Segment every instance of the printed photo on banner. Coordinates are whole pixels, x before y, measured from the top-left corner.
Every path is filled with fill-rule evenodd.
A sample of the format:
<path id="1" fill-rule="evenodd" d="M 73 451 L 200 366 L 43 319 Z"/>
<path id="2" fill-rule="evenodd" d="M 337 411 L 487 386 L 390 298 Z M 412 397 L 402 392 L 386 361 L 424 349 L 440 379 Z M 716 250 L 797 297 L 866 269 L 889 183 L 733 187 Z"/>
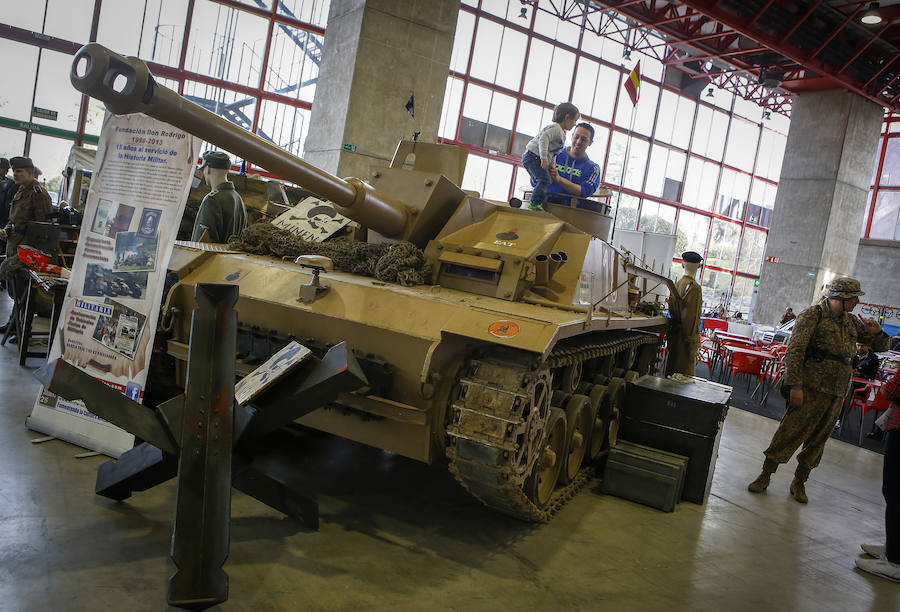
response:
<path id="1" fill-rule="evenodd" d="M 149 272 L 116 272 L 111 268 L 98 264 L 87 264 L 82 295 L 90 297 L 123 297 L 137 299 L 143 299 L 147 290 Z"/>
<path id="2" fill-rule="evenodd" d="M 114 300 L 106 299 L 105 304 L 112 307 L 112 315 L 99 314 L 91 337 L 104 346 L 117 352 L 133 360 L 146 317 L 138 312 Z"/>
<path id="3" fill-rule="evenodd" d="M 141 214 L 141 220 L 138 227 L 137 234 L 143 237 L 156 237 L 158 232 L 159 223 L 163 212 L 159 209 L 149 208 L 144 208 Z"/>
<path id="4" fill-rule="evenodd" d="M 108 223 L 108 229 L 106 235 L 111 238 L 114 238 L 118 232 L 127 232 L 131 223 L 135 211 L 135 207 L 120 203 L 114 217 Z"/>
<path id="5" fill-rule="evenodd" d="M 116 241 L 113 271 L 120 272 L 153 271 L 156 267 L 158 240 L 157 235 L 143 236 L 137 232 L 119 232 L 116 236 Z"/>
<path id="6" fill-rule="evenodd" d="M 91 231 L 98 234 L 105 235 L 108 230 L 108 224 L 113 204 L 110 200 L 100 199 L 96 209 L 93 221 L 91 225 Z"/>

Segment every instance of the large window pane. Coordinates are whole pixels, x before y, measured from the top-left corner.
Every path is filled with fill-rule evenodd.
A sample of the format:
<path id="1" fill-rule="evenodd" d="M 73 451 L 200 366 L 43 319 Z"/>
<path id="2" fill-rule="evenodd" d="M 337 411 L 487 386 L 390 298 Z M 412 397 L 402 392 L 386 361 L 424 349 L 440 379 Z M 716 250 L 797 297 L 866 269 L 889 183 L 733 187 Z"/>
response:
<path id="1" fill-rule="evenodd" d="M 278 14 L 303 21 L 324 28 L 326 25 L 329 13 L 330 0 L 278 0 Z M 265 0 L 267 4 L 271 5 L 271 0 Z"/>
<path id="2" fill-rule="evenodd" d="M 754 179 L 752 185 L 748 215 L 748 222 L 764 227 L 770 227 L 777 189 L 777 186 L 758 179 Z"/>
<path id="3" fill-rule="evenodd" d="M 716 212 L 722 215 L 738 220 L 743 220 L 745 207 L 750 186 L 750 176 L 728 169 L 723 169 L 722 174 Z"/>
<path id="4" fill-rule="evenodd" d="M 614 193 L 610 200 L 612 207 L 612 212 L 615 218 L 615 227 L 619 229 L 635 230 L 637 225 L 637 217 L 639 198 L 628 194 L 621 193 Z M 617 205 L 621 200 L 621 206 Z"/>
<path id="5" fill-rule="evenodd" d="M 747 172 L 752 172 L 757 149 L 760 127 L 745 120 L 735 117 L 732 121 L 725 156 L 725 163 Z"/>
<path id="6" fill-rule="evenodd" d="M 631 145 L 628 154 L 627 168 L 625 168 L 625 179 L 623 186 L 637 190 L 641 189 L 648 155 L 649 143 L 637 138 L 631 138 Z M 618 185 L 621 181 L 626 152 L 628 145 L 628 136 L 620 132 L 614 132 L 606 170 L 605 181 Z"/>
<path id="7" fill-rule="evenodd" d="M 254 87 L 259 86 L 261 66 L 267 39 L 267 20 L 252 14 L 206 0 L 197 0 L 194 9 L 186 59 L 186 68 L 191 71 L 243 85 Z"/>
<path id="8" fill-rule="evenodd" d="M 481 146 L 494 151 L 509 153 L 512 133 L 512 125 L 515 109 L 515 99 L 511 97 L 478 86 L 470 85 L 467 90 L 466 96 L 463 106 L 463 116 L 460 132 L 460 140 L 477 146 Z"/>
<path id="9" fill-rule="evenodd" d="M 669 91 L 663 90 L 658 113 L 655 135 L 658 140 L 684 149 L 688 148 L 696 103 L 684 97 Z"/>
<path id="10" fill-rule="evenodd" d="M 870 233 L 870 238 L 877 239 L 897 240 L 900 239 L 900 227 L 898 227 L 898 217 L 900 217 L 900 192 L 883 191 L 879 193 L 876 200 L 875 207 Z"/>
<path id="11" fill-rule="evenodd" d="M 176 67 L 180 60 L 188 0 L 116 0 L 116 2 L 102 2 L 97 38 L 99 42 L 122 54 L 137 55 L 143 59 Z"/>
<path id="12" fill-rule="evenodd" d="M 716 308 L 720 305 L 727 306 L 729 299 L 729 293 L 731 289 L 732 273 L 713 269 L 707 267 L 704 270 L 701 284 L 702 288 L 703 306 L 702 310 L 705 312 Z"/>
<path id="13" fill-rule="evenodd" d="M 509 196 L 509 189 L 514 165 L 496 160 L 489 160 L 486 175 L 484 188 L 482 192 L 484 198 L 502 201 L 507 201 Z"/>
<path id="14" fill-rule="evenodd" d="M 728 116 L 724 113 L 717 111 L 701 105 L 698 109 L 693 141 L 691 145 L 691 151 L 697 154 L 717 161 L 721 161 L 724 149 L 726 133 L 728 126 Z"/>
<path id="15" fill-rule="evenodd" d="M 38 75 L 34 106 L 57 112 L 57 118 L 53 120 L 34 117 L 33 122 L 72 131 L 76 131 L 82 95 L 71 86 L 60 87 L 60 83 L 68 83 L 72 62 L 72 56 L 45 49 L 42 53 Z M 6 109 L 0 108 L 0 114 Z"/>
<path id="16" fill-rule="evenodd" d="M 15 86 L 10 86 L 11 77 L 7 75 L 4 86 L 0 87 L 0 115 L 9 118 L 27 121 L 31 115 L 33 90 L 37 68 L 38 49 L 32 46 L 0 38 L 0 57 L 7 58 L 15 57 Z"/>
<path id="17" fill-rule="evenodd" d="M 760 144 L 760 148 L 757 163 L 756 174 L 774 181 L 779 179 L 785 150 L 786 140 L 786 136 L 777 133 L 771 130 L 763 129 Z"/>
<path id="18" fill-rule="evenodd" d="M 532 40 L 530 50 L 523 88 L 524 94 L 556 104 L 567 101 L 574 67 L 574 54 L 539 40 Z"/>
<path id="19" fill-rule="evenodd" d="M 2 23 L 20 28 L 41 33 L 46 4 L 46 0 L 37 0 L 32 2 L 27 6 L 21 5 L 15 11 L 11 3 L 4 2 L 1 8 L 3 12 Z"/>
<path id="20" fill-rule="evenodd" d="M 470 52 L 475 20 L 475 16 L 469 12 L 460 10 L 458 14 L 458 18 L 450 64 L 450 70 L 462 73 L 466 71 Z"/>
<path id="21" fill-rule="evenodd" d="M 682 193 L 684 170 L 686 155 L 654 144 L 649 164 L 645 189 L 646 193 L 674 201 L 680 201 Z"/>
<path id="22" fill-rule="evenodd" d="M 309 126 L 310 111 L 305 109 L 268 100 L 263 100 L 260 112 L 257 134 L 287 151 L 301 157 L 303 156 L 305 142 Z"/>
<path id="23" fill-rule="evenodd" d="M 274 28 L 269 54 L 269 62 L 265 81 L 263 85 L 265 90 L 312 103 L 314 96 L 322 57 L 323 37 L 304 30 L 278 23 Z"/>
<path id="24" fill-rule="evenodd" d="M 747 227 L 744 232 L 743 241 L 741 245 L 738 267 L 739 271 L 751 274 L 759 275 L 767 236 L 766 232 Z"/>
<path id="25" fill-rule="evenodd" d="M 740 234 L 740 224 L 717 219 L 713 219 L 710 245 L 705 264 L 732 270 L 734 266 Z"/>
<path id="26" fill-rule="evenodd" d="M 544 35 L 568 46 L 577 47 L 580 33 L 580 27 L 576 24 L 561 20 L 555 16 L 543 11 L 537 11 L 535 18 L 535 22 L 534 29 L 536 33 Z"/>
<path id="27" fill-rule="evenodd" d="M 900 185 L 900 138 L 890 138 L 886 149 L 884 163 L 882 169 L 880 184 L 894 186 Z"/>
<path id="28" fill-rule="evenodd" d="M 713 203 L 716 192 L 716 185 L 720 166 L 711 162 L 707 162 L 692 156 L 689 160 L 682 201 L 684 204 L 705 210 L 712 210 Z"/>
<path id="29" fill-rule="evenodd" d="M 47 13 L 43 31 L 44 34 L 83 44 L 89 41 L 90 31 L 94 7 L 94 0 L 49 0 L 47 7 Z M 41 13 L 43 8 L 43 2 L 33 2 L 29 10 L 39 9 L 35 12 Z M 3 21 L 7 21 L 8 15 L 16 10 L 3 10 Z"/>
<path id="30" fill-rule="evenodd" d="M 475 191 L 480 194 L 483 192 L 486 173 L 487 169 L 488 159 L 484 157 L 470 155 L 467 162 L 461 187 L 465 190 Z"/>
<path id="31" fill-rule="evenodd" d="M 71 140 L 53 137 L 41 134 L 32 134 L 30 152 L 29 154 L 35 166 L 41 170 L 43 174 L 40 179 L 46 185 L 54 186 L 57 191 L 73 142 Z"/>
<path id="32" fill-rule="evenodd" d="M 18 156 L 23 155 L 25 142 L 25 132 L 23 131 L 0 127 L 0 157 L 5 157 L 8 159 L 14 156 Z"/>
<path id="33" fill-rule="evenodd" d="M 737 276 L 735 279 L 729 306 L 726 313 L 732 316 L 739 311 L 742 315 L 744 320 L 747 320 L 750 310 L 754 288 L 756 283 L 756 279 L 742 276 Z"/>
<path id="34" fill-rule="evenodd" d="M 675 225 L 675 208 L 671 206 L 650 201 L 645 199 L 642 205 L 640 223 L 638 229 L 641 231 L 669 234 L 674 233 Z"/>
<path id="35" fill-rule="evenodd" d="M 677 226 L 675 254 L 678 258 L 684 252 L 689 250 L 701 253 L 705 253 L 707 246 L 707 242 L 711 218 L 703 215 L 682 210 L 679 214 Z"/>
<path id="36" fill-rule="evenodd" d="M 447 79 L 439 132 L 439 137 L 450 139 L 456 139 L 456 134 L 459 118 L 460 107 L 462 98 L 463 85 L 463 81 L 451 77 Z"/>

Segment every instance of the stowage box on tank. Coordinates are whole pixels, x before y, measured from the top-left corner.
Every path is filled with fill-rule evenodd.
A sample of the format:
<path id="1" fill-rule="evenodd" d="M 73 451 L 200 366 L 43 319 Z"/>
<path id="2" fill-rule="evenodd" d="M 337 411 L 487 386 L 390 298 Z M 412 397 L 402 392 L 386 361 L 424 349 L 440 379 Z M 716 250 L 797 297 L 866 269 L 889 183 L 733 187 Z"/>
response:
<path id="1" fill-rule="evenodd" d="M 638 313 L 629 306 L 629 287 L 644 282 L 671 286 L 671 281 L 637 265 L 605 240 L 610 218 L 588 210 L 554 206 L 549 213 L 518 209 L 469 196 L 458 186 L 465 164 L 464 148 L 428 143 L 401 143 L 390 167 L 374 169 L 365 180 L 334 177 L 159 85 L 140 59 L 121 57 L 92 42 L 77 53 L 70 78 L 77 89 L 103 101 L 113 114 L 141 112 L 194 134 L 332 202 L 337 211 L 365 227 L 368 243 L 408 241 L 423 250 L 431 274 L 428 284 L 406 286 L 340 271 L 314 272 L 325 289 L 309 289 L 314 271 L 289 261 L 245 253 L 217 253 L 177 246 L 168 268 L 178 277 L 163 308 L 171 323 L 166 352 L 179 361 L 187 358 L 189 316 L 173 316 L 191 311 L 197 283 L 222 283 L 235 276 L 241 294 L 236 307 L 244 340 L 255 354 L 265 358 L 290 336 L 319 349 L 347 340 L 365 369 L 371 385 L 362 393 L 340 395 L 338 403 L 300 419 L 302 424 L 429 463 L 448 458 L 451 472 L 466 489 L 487 505 L 524 520 L 546 520 L 587 478 L 587 466 L 615 441 L 626 379 L 651 371 L 666 318 Z M 404 169 L 408 153 L 415 150 L 414 169 Z M 117 91 L 109 86 L 117 77 L 127 84 Z M 238 363 L 237 372 L 248 372 L 253 367 Z M 297 299 L 305 284 L 305 299 Z"/>

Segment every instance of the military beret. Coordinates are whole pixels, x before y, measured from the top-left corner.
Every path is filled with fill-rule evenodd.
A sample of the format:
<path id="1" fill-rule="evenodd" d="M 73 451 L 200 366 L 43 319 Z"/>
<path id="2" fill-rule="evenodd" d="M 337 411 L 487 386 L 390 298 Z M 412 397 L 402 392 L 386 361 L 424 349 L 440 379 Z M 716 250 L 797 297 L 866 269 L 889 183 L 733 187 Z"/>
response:
<path id="1" fill-rule="evenodd" d="M 219 169 L 230 169 L 231 165 L 231 161 L 227 154 L 217 151 L 208 151 L 203 154 L 203 163 L 200 167 L 200 169 L 207 167 Z"/>
<path id="2" fill-rule="evenodd" d="M 683 262 L 692 263 L 700 263 L 703 261 L 703 257 L 699 253 L 692 251 L 687 251 L 682 253 L 682 258 Z"/>
<path id="3" fill-rule="evenodd" d="M 33 169 L 34 167 L 32 160 L 27 157 L 18 156 L 10 158 L 10 164 L 13 170 L 18 169 Z"/>

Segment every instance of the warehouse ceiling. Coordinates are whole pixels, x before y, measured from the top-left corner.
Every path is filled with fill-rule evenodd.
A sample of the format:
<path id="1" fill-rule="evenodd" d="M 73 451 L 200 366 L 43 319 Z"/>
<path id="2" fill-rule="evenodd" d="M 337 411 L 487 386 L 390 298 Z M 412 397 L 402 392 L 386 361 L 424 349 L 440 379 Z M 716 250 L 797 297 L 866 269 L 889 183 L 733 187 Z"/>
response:
<path id="1" fill-rule="evenodd" d="M 688 78 L 725 89 L 777 112 L 790 113 L 791 96 L 804 92 L 841 89 L 853 91 L 877 103 L 892 112 L 900 111 L 900 0 L 887 0 L 877 3 L 843 0 L 519 0 L 525 4 L 619 41 L 629 49 L 641 51 L 685 72 Z M 874 10 L 881 18 L 880 24 L 866 25 L 860 18 Z"/>

